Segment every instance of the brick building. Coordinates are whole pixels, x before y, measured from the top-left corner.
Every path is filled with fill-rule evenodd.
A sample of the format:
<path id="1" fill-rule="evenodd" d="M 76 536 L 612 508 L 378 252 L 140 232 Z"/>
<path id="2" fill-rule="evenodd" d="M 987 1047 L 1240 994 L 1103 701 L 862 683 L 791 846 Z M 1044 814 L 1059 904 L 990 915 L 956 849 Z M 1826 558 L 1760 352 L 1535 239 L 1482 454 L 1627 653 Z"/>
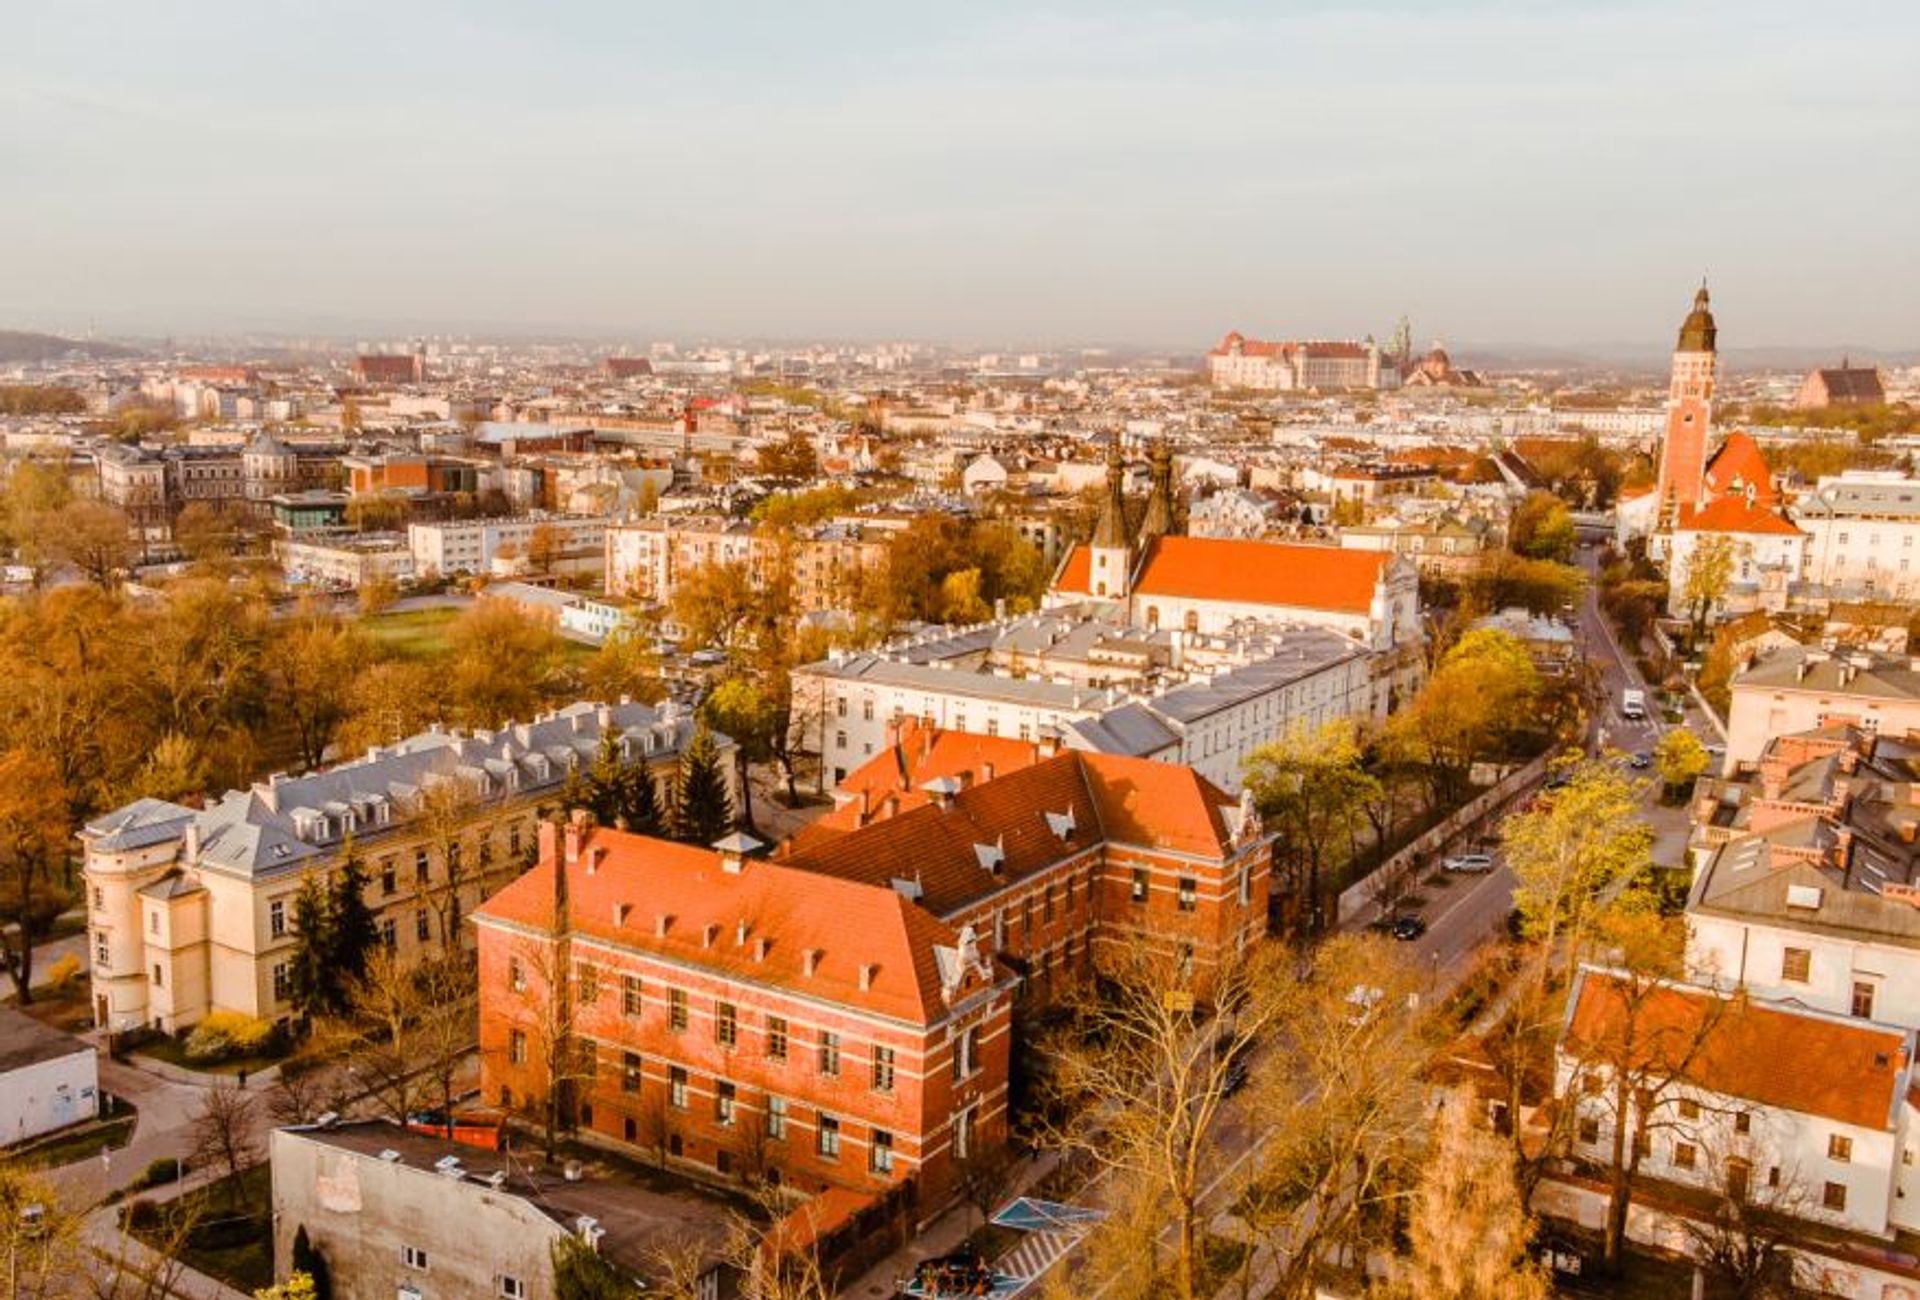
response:
<path id="1" fill-rule="evenodd" d="M 810 1192 L 835 1186 L 875 1192 L 912 1178 L 937 1205 L 951 1184 L 955 1159 L 1004 1140 L 1013 979 L 974 936 L 942 924 L 892 888 L 821 877 L 787 865 L 743 858 L 740 840 L 711 851 L 593 827 L 543 825 L 541 863 L 479 910 L 481 1090 L 488 1101 L 537 1109 L 554 1087 L 554 1043 L 574 1042 L 564 1083 L 580 1131 L 730 1176 L 761 1176 Z"/>
<path id="2" fill-rule="evenodd" d="M 1182 766 L 1063 752 L 1008 773 L 934 762 L 923 802 L 871 801 L 848 828 L 823 830 L 777 861 L 746 860 L 739 840 L 704 850 L 574 824 L 543 827 L 541 864 L 480 908 L 482 1090 L 489 1102 L 538 1108 L 560 1073 L 571 1081 L 580 1129 L 725 1175 L 774 1174 L 790 1186 L 874 1191 L 913 1178 L 923 1214 L 951 1199 L 956 1159 L 1004 1139 L 1014 997 L 1048 997 L 1089 972 L 1102 946 L 1148 935 L 1201 990 L 1211 969 L 1263 932 L 1272 844 L 1249 809 Z"/>

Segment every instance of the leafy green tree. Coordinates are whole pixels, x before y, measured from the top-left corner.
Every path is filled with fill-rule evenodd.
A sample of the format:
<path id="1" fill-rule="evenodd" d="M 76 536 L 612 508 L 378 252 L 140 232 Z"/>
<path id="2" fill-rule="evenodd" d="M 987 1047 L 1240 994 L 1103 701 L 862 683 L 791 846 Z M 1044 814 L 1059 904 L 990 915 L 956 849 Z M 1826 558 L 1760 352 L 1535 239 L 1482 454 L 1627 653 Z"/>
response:
<path id="1" fill-rule="evenodd" d="M 1682 603 L 1688 611 L 1694 644 L 1698 644 L 1704 636 L 1707 623 L 1714 609 L 1726 599 L 1734 574 L 1740 545 L 1728 534 L 1710 533 L 1699 537 L 1689 553 L 1679 576 Z"/>
<path id="2" fill-rule="evenodd" d="M 350 986 L 366 974 L 370 958 L 380 939 L 375 915 L 365 900 L 367 872 L 350 839 L 343 847 L 343 862 L 332 883 L 328 904 L 329 980 L 335 992 L 330 1009 L 344 1008 Z"/>
<path id="3" fill-rule="evenodd" d="M 554 1300 L 633 1300 L 638 1293 L 633 1280 L 622 1273 L 612 1262 L 574 1235 L 566 1235 L 555 1240 L 551 1248 L 554 1277 Z"/>
<path id="4" fill-rule="evenodd" d="M 317 875 L 307 872 L 293 900 L 292 921 L 296 944 L 289 961 L 290 1000 L 296 1012 L 309 1017 L 324 1015 L 336 1010 L 339 1002 L 339 989 L 331 969 L 334 947 L 331 925 L 331 902 L 327 887 Z"/>
<path id="5" fill-rule="evenodd" d="M 1246 781 L 1259 811 L 1278 835 L 1302 879 L 1298 881 L 1305 903 L 1305 920 L 1316 930 L 1324 923 L 1330 858 L 1342 845 L 1348 845 L 1365 818 L 1367 806 L 1381 795 L 1380 782 L 1366 770 L 1358 737 L 1352 723 L 1342 719 L 1313 730 L 1297 728 L 1280 741 L 1257 748 L 1244 762 Z"/>
<path id="6" fill-rule="evenodd" d="M 1540 678 L 1524 646 L 1510 634 L 1492 628 L 1468 632 L 1450 649 L 1413 699 L 1389 719 L 1383 743 L 1391 755 L 1422 770 L 1435 804 L 1452 805 L 1466 794 L 1473 763 L 1508 758 L 1517 738 L 1535 722 L 1533 707 L 1540 691 Z"/>
<path id="7" fill-rule="evenodd" d="M 1709 756 L 1705 748 L 1691 732 L 1682 727 L 1676 727 L 1665 734 L 1655 748 L 1653 757 L 1656 768 L 1668 793 L 1685 791 L 1708 768 Z"/>
<path id="8" fill-rule="evenodd" d="M 742 796 L 742 817 L 745 828 L 754 829 L 751 784 L 749 778 L 750 763 L 769 763 L 775 756 L 776 738 L 786 719 L 777 699 L 755 679 L 744 675 L 733 675 L 718 683 L 702 704 L 702 717 L 705 723 L 734 741 L 738 783 Z"/>
<path id="9" fill-rule="evenodd" d="M 711 844 L 726 835 L 734 820 L 734 811 L 716 740 L 710 728 L 702 721 L 697 726 L 681 757 L 674 809 L 675 837 L 685 842 L 702 845 Z"/>
<path id="10" fill-rule="evenodd" d="M 1536 491 L 1528 495 L 1513 512 L 1509 524 L 1509 546 L 1515 553 L 1529 558 L 1565 562 L 1570 558 L 1576 537 L 1573 523 L 1566 504 L 1551 493 Z"/>

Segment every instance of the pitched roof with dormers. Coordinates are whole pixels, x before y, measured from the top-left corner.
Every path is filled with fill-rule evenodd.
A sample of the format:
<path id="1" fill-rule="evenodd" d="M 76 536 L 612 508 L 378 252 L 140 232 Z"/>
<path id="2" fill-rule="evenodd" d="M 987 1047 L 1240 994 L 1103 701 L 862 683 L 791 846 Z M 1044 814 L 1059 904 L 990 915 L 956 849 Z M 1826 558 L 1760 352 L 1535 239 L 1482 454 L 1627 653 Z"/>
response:
<path id="1" fill-rule="evenodd" d="M 1779 499 L 1764 455 L 1756 441 L 1744 431 L 1736 431 L 1729 434 L 1707 463 L 1703 473 L 1705 491 L 1711 498 L 1733 494 L 1750 497 L 1757 506 L 1775 505 Z"/>
<path id="2" fill-rule="evenodd" d="M 1377 586 L 1394 558 L 1390 553 L 1239 539 L 1172 536 L 1155 538 L 1140 561 L 1134 594 L 1361 614 L 1369 613 Z M 1091 571 L 1089 550 L 1082 544 L 1070 551 L 1053 584 L 1056 592 L 1088 595 Z"/>
<path id="3" fill-rule="evenodd" d="M 1734 1099 L 1877 1130 L 1891 1130 L 1905 1093 L 1911 1061 L 1912 1031 L 1800 1008 L 1762 1002 L 1688 985 L 1631 986 L 1615 972 L 1583 967 L 1578 978 L 1560 1048 L 1576 1058 L 1587 1052 L 1603 1060 L 1627 1052 L 1637 1068 L 1673 1069 L 1694 1088 Z"/>
<path id="4" fill-rule="evenodd" d="M 789 850 L 856 829 L 879 816 L 897 815 L 931 802 L 933 797 L 924 787 L 930 781 L 951 776 L 973 784 L 1040 762 L 1044 754 L 1040 743 L 942 728 L 905 717 L 893 731 L 892 743 L 838 782 L 839 806 L 795 835 Z"/>
<path id="5" fill-rule="evenodd" d="M 914 894 L 934 915 L 950 915 L 1012 882 L 1110 841 L 1216 859 L 1232 854 L 1240 804 L 1190 768 L 1135 758 L 1068 752 L 980 784 L 954 783 L 939 799 L 846 834 L 801 844 L 785 862 L 807 871 L 898 888 Z"/>
<path id="6" fill-rule="evenodd" d="M 711 971 L 921 1026 L 944 1018 L 943 969 L 955 970 L 961 935 L 890 887 L 815 873 L 772 861 L 746 860 L 733 872 L 717 851 L 607 829 L 586 827 L 567 875 L 569 933 Z M 475 914 L 476 923 L 551 932 L 554 922 L 554 878 L 560 853 L 545 842 L 540 863 L 489 899 Z M 965 977 L 980 988 L 979 969 Z M 809 952 L 819 954 L 809 971 Z"/>

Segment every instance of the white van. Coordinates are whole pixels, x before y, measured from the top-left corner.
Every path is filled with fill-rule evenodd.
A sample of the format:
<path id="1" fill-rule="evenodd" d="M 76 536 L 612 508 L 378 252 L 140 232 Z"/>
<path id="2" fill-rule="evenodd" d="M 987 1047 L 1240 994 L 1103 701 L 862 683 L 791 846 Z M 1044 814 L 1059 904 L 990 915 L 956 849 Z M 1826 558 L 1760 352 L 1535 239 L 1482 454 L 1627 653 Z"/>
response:
<path id="1" fill-rule="evenodd" d="M 1644 690 L 1628 689 L 1622 692 L 1621 714 L 1624 719 L 1639 720 L 1646 718 L 1646 702 Z"/>

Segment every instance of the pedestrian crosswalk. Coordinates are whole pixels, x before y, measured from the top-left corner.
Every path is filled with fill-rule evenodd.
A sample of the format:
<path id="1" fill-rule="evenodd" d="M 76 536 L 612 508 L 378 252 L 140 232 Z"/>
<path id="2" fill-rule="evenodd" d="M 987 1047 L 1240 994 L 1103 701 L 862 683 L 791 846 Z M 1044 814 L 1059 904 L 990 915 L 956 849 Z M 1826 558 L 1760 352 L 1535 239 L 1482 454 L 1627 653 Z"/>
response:
<path id="1" fill-rule="evenodd" d="M 1021 1290 L 1042 1276 L 1050 1267 L 1071 1250 L 1079 1237 L 1078 1233 L 1037 1231 L 1023 1234 L 1019 1244 L 998 1259 L 995 1264 L 995 1272 L 1019 1280 Z"/>

